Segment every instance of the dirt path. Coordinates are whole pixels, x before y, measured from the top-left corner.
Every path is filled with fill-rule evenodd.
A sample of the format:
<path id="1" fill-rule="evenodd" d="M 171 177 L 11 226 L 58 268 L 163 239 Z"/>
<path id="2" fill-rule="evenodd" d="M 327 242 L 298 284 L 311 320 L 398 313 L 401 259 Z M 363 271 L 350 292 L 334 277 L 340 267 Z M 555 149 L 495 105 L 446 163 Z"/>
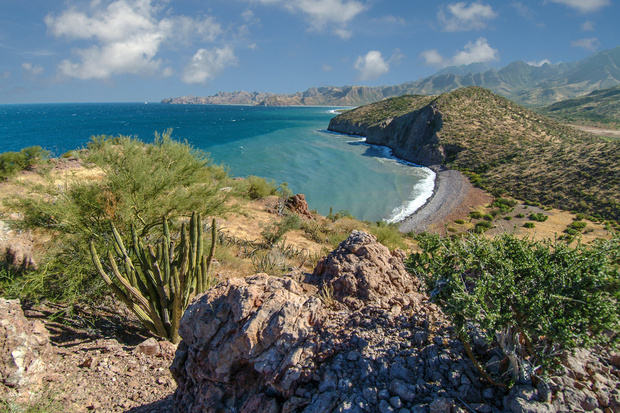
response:
<path id="1" fill-rule="evenodd" d="M 610 137 L 615 138 L 620 138 L 620 130 L 610 129 L 605 129 L 593 127 L 576 125 L 570 125 L 577 129 L 583 131 L 594 134 L 600 136 Z"/>

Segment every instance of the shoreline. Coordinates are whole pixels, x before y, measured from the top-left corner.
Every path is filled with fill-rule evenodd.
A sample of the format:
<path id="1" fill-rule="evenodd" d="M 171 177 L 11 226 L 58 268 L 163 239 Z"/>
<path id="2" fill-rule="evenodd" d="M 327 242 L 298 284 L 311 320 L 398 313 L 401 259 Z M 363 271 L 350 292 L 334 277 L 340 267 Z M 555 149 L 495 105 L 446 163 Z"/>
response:
<path id="1" fill-rule="evenodd" d="M 474 188 L 467 177 L 458 171 L 434 165 L 428 167 L 436 172 L 435 185 L 432 194 L 423 205 L 410 215 L 398 223 L 400 231 L 404 233 L 412 232 L 417 233 L 433 229 L 443 232 L 442 226 L 455 219 L 466 217 L 470 211 L 471 207 L 491 202 L 492 197 L 480 189 Z"/>

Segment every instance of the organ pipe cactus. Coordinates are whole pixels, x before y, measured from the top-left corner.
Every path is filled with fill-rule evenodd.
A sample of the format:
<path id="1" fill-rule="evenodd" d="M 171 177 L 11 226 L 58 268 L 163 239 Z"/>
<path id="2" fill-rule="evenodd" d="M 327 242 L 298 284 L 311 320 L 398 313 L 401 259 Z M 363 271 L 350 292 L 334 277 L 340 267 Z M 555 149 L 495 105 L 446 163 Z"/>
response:
<path id="1" fill-rule="evenodd" d="M 178 330 L 180 319 L 188 304 L 194 296 L 207 290 L 214 282 L 214 278 L 208 275 L 215 250 L 217 235 L 215 218 L 212 222 L 211 246 L 208 255 L 203 254 L 201 219 L 199 214 L 194 213 L 189 223 L 189 234 L 185 223 L 181 227 L 179 244 L 175 245 L 171 238 L 167 219 L 163 218 L 163 234 L 154 245 L 148 243 L 145 247 L 132 224 L 132 246 L 130 252 L 126 249 L 119 233 L 113 224 L 114 247 L 117 257 L 109 250 L 108 259 L 112 275 L 108 275 L 104 269 L 96 250 L 94 242 L 90 242 L 90 250 L 93 262 L 102 278 L 118 298 L 126 304 L 146 327 L 154 333 L 176 344 L 180 341 Z"/>

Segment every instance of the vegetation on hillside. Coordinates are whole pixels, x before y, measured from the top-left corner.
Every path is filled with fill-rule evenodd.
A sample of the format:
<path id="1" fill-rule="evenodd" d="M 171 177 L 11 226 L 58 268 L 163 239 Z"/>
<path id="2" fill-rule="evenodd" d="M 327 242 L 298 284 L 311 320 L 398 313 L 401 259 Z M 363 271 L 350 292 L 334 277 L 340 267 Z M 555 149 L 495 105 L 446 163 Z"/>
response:
<path id="1" fill-rule="evenodd" d="M 537 112 L 562 122 L 593 126 L 603 126 L 607 128 L 620 128 L 620 86 L 594 91 L 582 97 L 566 100 L 541 108 L 537 109 Z"/>
<path id="2" fill-rule="evenodd" d="M 2 153 L 0 155 L 0 182 L 4 181 L 22 171 L 29 169 L 42 162 L 49 157 L 49 152 L 44 150 L 39 146 L 33 146 L 31 147 L 25 148 L 18 152 L 11 151 Z"/>
<path id="3" fill-rule="evenodd" d="M 550 367 L 550 361 L 559 349 L 601 343 L 606 344 L 619 339 L 620 319 L 620 238 L 602 241 L 587 247 L 580 244 L 574 247 L 553 241 L 537 242 L 508 235 L 498 236 L 492 239 L 472 234 L 466 237 L 453 239 L 424 234 L 418 237 L 422 252 L 412 254 L 407 263 L 408 269 L 423 281 L 431 297 L 451 319 L 461 340 L 468 344 L 471 335 L 483 335 L 488 342 L 500 347 L 510 362 L 509 371 L 512 381 L 527 382 Z M 490 376 L 477 364 L 483 375 Z M 471 358 L 475 356 L 465 345 Z"/>
<path id="4" fill-rule="evenodd" d="M 528 200 L 570 211 L 576 211 L 613 220 L 620 220 L 620 141 L 595 137 L 547 118 L 479 87 L 469 87 L 435 97 L 405 96 L 366 106 L 339 115 L 336 119 L 369 127 L 384 125 L 407 112 L 418 110 L 427 105 L 439 114 L 430 126 L 438 138 L 439 145 L 446 157 L 445 164 L 466 173 L 473 183 L 497 196 L 508 194 L 523 200 Z"/>

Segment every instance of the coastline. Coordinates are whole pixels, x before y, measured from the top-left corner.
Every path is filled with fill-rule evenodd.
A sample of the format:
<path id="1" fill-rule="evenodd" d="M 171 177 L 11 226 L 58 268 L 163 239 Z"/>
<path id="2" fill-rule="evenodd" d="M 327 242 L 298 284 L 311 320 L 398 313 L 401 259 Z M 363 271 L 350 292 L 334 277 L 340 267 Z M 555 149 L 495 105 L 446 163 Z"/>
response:
<path id="1" fill-rule="evenodd" d="M 425 204 L 399 223 L 399 230 L 404 233 L 411 232 L 417 233 L 425 231 L 439 232 L 443 233 L 445 224 L 459 218 L 465 218 L 474 206 L 490 203 L 493 197 L 480 189 L 473 187 L 468 178 L 458 171 L 445 168 L 441 166 L 434 165 L 429 167 L 436 172 L 435 184 L 432 195 L 427 200 Z"/>

